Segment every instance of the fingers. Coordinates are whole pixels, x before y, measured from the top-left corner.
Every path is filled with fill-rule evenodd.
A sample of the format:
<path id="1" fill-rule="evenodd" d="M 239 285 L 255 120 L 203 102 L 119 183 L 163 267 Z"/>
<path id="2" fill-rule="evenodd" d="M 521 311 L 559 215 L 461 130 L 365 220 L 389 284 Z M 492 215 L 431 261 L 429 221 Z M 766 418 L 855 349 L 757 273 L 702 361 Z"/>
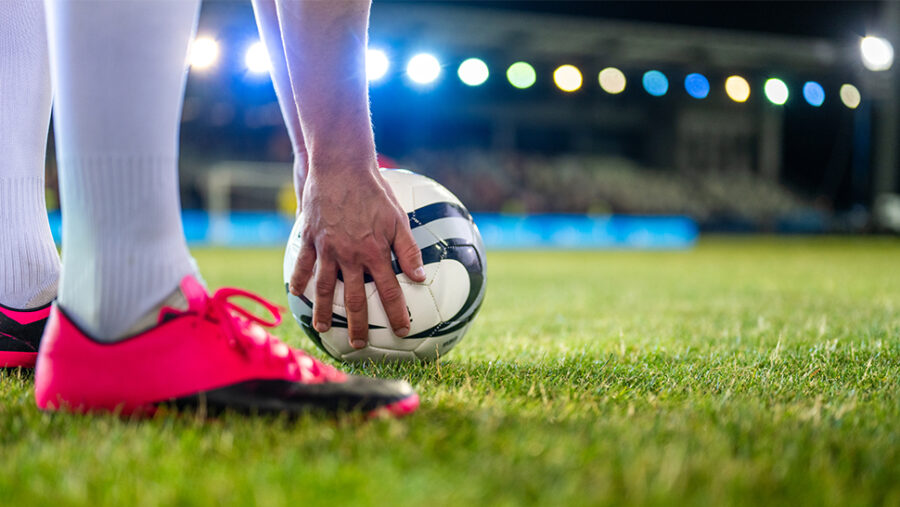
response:
<path id="1" fill-rule="evenodd" d="M 382 262 L 371 268 L 370 270 L 387 316 L 395 335 L 402 337 L 407 335 L 410 330 L 409 314 L 402 289 L 389 263 Z"/>
<path id="2" fill-rule="evenodd" d="M 347 312 L 349 341 L 351 346 L 358 349 L 365 347 L 368 333 L 368 320 L 367 307 L 368 303 L 366 295 L 364 276 L 361 268 L 347 268 L 342 267 L 341 271 L 343 275 L 344 291 L 344 305 Z"/>
<path id="3" fill-rule="evenodd" d="M 299 253 L 290 280 L 289 289 L 292 294 L 298 297 L 302 295 L 307 285 L 313 274 L 317 256 L 315 248 L 311 245 L 304 244 Z"/>
<path id="4" fill-rule="evenodd" d="M 317 266 L 315 288 L 315 298 L 313 312 L 313 323 L 316 330 L 321 333 L 327 331 L 331 326 L 334 290 L 336 285 L 337 269 L 334 261 L 325 257 L 320 257 Z"/>
<path id="5" fill-rule="evenodd" d="M 424 282 L 426 279 L 421 252 L 415 241 L 407 222 L 399 222 L 393 244 L 393 249 L 397 257 L 399 265 L 407 277 L 416 282 Z"/>

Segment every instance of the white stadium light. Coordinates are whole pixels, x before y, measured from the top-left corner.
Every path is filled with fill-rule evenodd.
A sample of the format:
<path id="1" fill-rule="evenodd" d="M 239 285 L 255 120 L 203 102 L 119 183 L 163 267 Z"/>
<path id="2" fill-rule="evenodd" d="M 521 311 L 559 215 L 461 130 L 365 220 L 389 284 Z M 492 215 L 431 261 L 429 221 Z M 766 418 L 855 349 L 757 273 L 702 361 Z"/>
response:
<path id="1" fill-rule="evenodd" d="M 249 72 L 256 74 L 266 73 L 270 70 L 271 64 L 265 47 L 263 43 L 258 41 L 250 45 L 246 51 L 244 61 Z"/>
<path id="2" fill-rule="evenodd" d="M 430 54 L 424 53 L 420 53 L 411 58 L 408 63 L 406 69 L 409 78 L 416 83 L 421 84 L 428 84 L 433 82 L 439 77 L 441 70 L 440 64 L 436 57 Z"/>
<path id="3" fill-rule="evenodd" d="M 626 77 L 622 71 L 613 67 L 606 67 L 598 74 L 598 80 L 602 89 L 609 94 L 618 94 L 624 91 L 626 87 Z"/>
<path id="4" fill-rule="evenodd" d="M 860 49 L 863 63 L 867 69 L 874 71 L 884 71 L 890 69 L 892 65 L 894 57 L 894 50 L 892 44 L 886 39 L 880 37 L 870 36 L 866 36 L 860 40 Z"/>
<path id="5" fill-rule="evenodd" d="M 485 62 L 477 58 L 469 58 L 461 63 L 458 69 L 458 75 L 461 81 L 467 85 L 472 86 L 478 86 L 484 83 L 489 78 L 489 70 Z"/>
<path id="6" fill-rule="evenodd" d="M 765 82 L 764 91 L 767 98 L 775 105 L 784 105 L 787 101 L 789 97 L 789 90 L 786 84 L 781 79 L 775 78 L 770 78 Z"/>
<path id="7" fill-rule="evenodd" d="M 385 52 L 378 49 L 368 49 L 366 56 L 366 73 L 368 81 L 377 81 L 385 77 L 390 66 L 389 61 Z"/>
<path id="8" fill-rule="evenodd" d="M 581 88 L 583 81 L 582 75 L 579 69 L 572 65 L 567 64 L 559 67 L 554 71 L 553 78 L 558 88 L 566 92 L 573 92 Z"/>
<path id="9" fill-rule="evenodd" d="M 853 84 L 843 84 L 840 89 L 839 95 L 844 105 L 850 109 L 855 109 L 861 104 L 861 95 L 858 89 Z"/>
<path id="10" fill-rule="evenodd" d="M 209 37 L 198 37 L 191 43 L 189 57 L 189 63 L 192 69 L 206 69 L 212 67 L 217 61 L 219 54 L 219 45 L 215 40 Z"/>

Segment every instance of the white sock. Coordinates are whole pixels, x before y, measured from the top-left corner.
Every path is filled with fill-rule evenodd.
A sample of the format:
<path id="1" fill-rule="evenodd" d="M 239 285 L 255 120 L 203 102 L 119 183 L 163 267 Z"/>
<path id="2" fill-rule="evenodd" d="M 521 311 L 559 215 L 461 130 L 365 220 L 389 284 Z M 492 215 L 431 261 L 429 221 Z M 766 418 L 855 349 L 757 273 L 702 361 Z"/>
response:
<path id="1" fill-rule="evenodd" d="M 174 292 L 183 276 L 196 272 L 182 232 L 177 173 L 177 145 L 186 70 L 187 48 L 196 24 L 199 0 L 68 1 L 46 0 L 52 72 L 56 94 L 54 114 L 63 219 L 63 265 L 59 303 L 81 328 L 98 340 L 114 341 L 133 331 L 134 325 Z"/>
<path id="2" fill-rule="evenodd" d="M 48 63 L 47 44 L 43 4 L 39 2 L 0 1 L 0 304 L 10 307 L 24 309 L 42 306 L 56 297 L 59 274 L 59 259 L 49 227 L 45 202 L 44 172 L 46 146 L 52 96 Z"/>

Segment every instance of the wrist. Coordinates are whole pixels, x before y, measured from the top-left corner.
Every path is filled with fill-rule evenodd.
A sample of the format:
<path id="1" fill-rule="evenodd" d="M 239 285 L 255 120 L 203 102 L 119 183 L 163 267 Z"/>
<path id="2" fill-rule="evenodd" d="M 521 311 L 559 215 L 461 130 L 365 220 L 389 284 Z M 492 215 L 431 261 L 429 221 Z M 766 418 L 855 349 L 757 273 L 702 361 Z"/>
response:
<path id="1" fill-rule="evenodd" d="M 369 149 L 351 149 L 346 145 L 331 148 L 318 150 L 309 154 L 309 176 L 318 179 L 334 177 L 342 178 L 355 175 L 373 174 L 378 172 L 376 153 L 373 146 Z"/>
<path id="2" fill-rule="evenodd" d="M 374 153 L 367 156 L 363 155 L 358 156 L 342 155 L 338 157 L 328 157 L 310 161 L 308 174 L 310 179 L 320 182 L 325 181 L 329 182 L 340 181 L 345 184 L 349 182 L 360 182 L 370 179 L 378 173 L 377 161 Z"/>

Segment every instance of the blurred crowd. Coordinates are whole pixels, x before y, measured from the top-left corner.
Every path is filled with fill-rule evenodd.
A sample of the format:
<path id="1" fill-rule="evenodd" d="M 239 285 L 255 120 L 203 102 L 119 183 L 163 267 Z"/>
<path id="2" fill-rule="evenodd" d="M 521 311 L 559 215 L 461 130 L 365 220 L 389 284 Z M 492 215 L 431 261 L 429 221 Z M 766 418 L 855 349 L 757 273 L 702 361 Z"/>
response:
<path id="1" fill-rule="evenodd" d="M 812 208 L 811 204 L 778 183 L 749 172 L 683 172 L 645 168 L 631 160 L 623 158 L 583 155 L 545 156 L 533 154 L 502 154 L 484 151 L 421 151 L 400 161 L 401 166 L 433 177 L 454 192 L 471 210 L 519 213 L 580 213 L 681 214 L 690 216 L 702 222 L 724 218 L 734 218 L 762 225 L 792 214 L 802 213 Z"/>

